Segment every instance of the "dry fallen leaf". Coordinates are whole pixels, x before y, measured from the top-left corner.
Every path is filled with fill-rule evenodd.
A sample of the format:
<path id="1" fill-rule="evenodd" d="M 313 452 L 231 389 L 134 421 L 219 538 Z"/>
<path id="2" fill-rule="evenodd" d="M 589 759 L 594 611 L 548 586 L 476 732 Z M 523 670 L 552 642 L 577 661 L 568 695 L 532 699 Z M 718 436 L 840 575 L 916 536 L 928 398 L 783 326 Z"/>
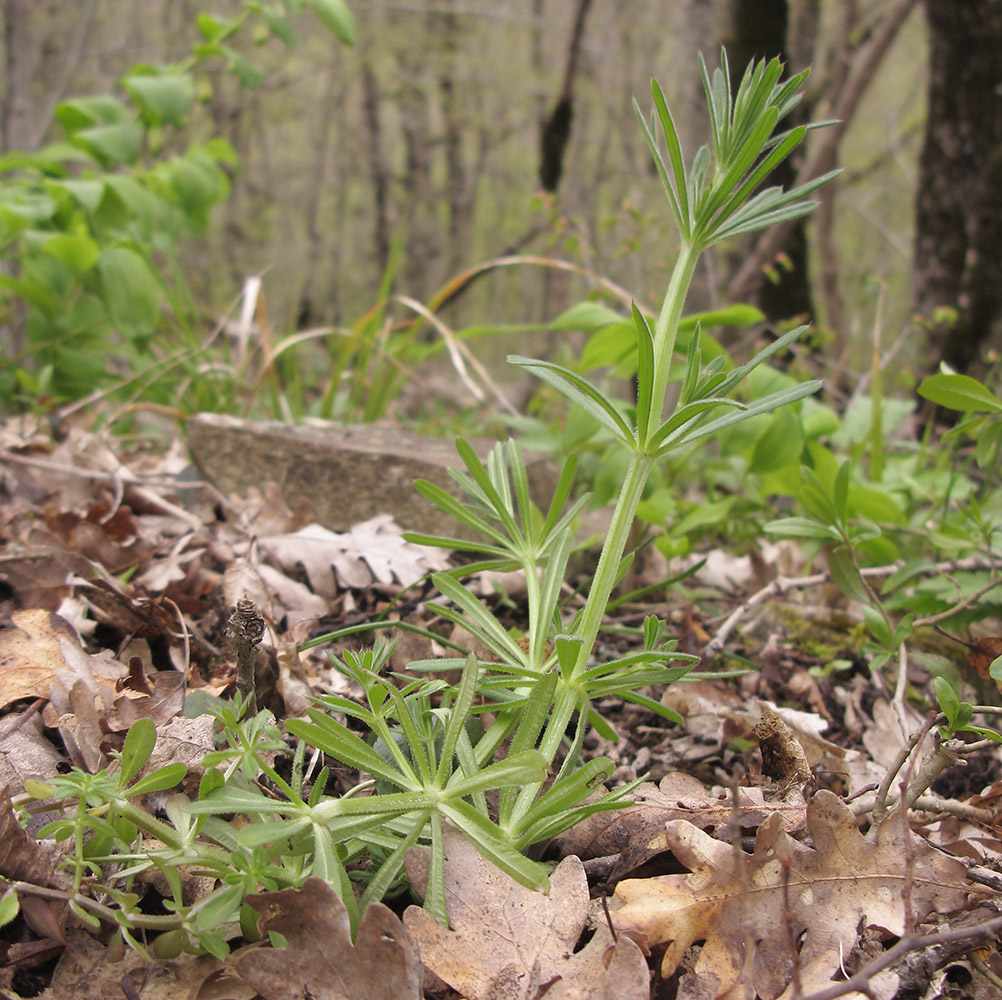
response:
<path id="1" fill-rule="evenodd" d="M 70 879 L 57 868 L 51 852 L 47 852 L 40 843 L 26 833 L 14 812 L 9 792 L 5 787 L 0 792 L 0 876 L 13 881 L 23 881 L 42 887 L 65 889 L 70 885 Z"/>
<path id="2" fill-rule="evenodd" d="M 736 821 L 742 829 L 756 829 L 768 815 L 779 813 L 786 831 L 793 832 L 803 825 L 806 813 L 803 797 L 797 791 L 779 800 L 767 800 L 762 788 L 739 788 L 737 806 L 729 790 L 709 791 L 698 778 L 675 770 L 665 775 L 657 785 L 651 782 L 643 782 L 628 796 L 632 803 L 625 808 L 594 814 L 554 839 L 554 846 L 560 855 L 575 854 L 583 858 L 623 854 L 615 871 L 626 873 L 656 854 L 668 849 L 664 840 L 665 824 L 671 820 L 687 819 L 707 833 L 722 832 Z"/>
<path id="3" fill-rule="evenodd" d="M 483 858 L 468 841 L 454 830 L 446 829 L 446 906 L 452 930 L 440 926 L 427 912 L 413 905 L 404 912 L 404 925 L 418 943 L 426 968 L 471 1000 L 534 1000 L 545 992 L 546 1000 L 645 1000 L 650 995 L 648 966 L 639 948 L 626 937 L 615 941 L 606 923 L 598 923 L 590 940 L 580 951 L 576 951 L 588 920 L 589 889 L 582 864 L 577 857 L 564 858 L 551 875 L 548 896 L 521 886 Z"/>
<path id="4" fill-rule="evenodd" d="M 298 890 L 289 889 L 247 896 L 247 902 L 262 915 L 261 930 L 278 932 L 286 938 L 289 948 L 250 948 L 234 958 L 238 976 L 267 1000 L 301 1000 L 304 996 L 318 1000 L 421 1000 L 423 972 L 419 952 L 398 919 L 389 908 L 378 902 L 368 907 L 362 917 L 356 941 L 351 943 L 348 916 L 343 904 L 327 883 L 312 877 Z"/>
<path id="5" fill-rule="evenodd" d="M 14 796 L 24 790 L 24 781 L 30 778 L 45 780 L 53 775 L 65 758 L 42 733 L 40 720 L 36 712 L 30 718 L 23 714 L 9 714 L 0 719 L 0 787 L 6 787 Z M 27 822 L 28 828 L 33 834 L 45 824 L 46 819 L 32 816 Z"/>
<path id="6" fill-rule="evenodd" d="M 337 597 L 337 582 L 343 587 L 368 587 L 374 582 L 389 584 L 395 581 L 404 587 L 415 583 L 431 569 L 444 569 L 448 564 L 444 551 L 407 542 L 401 536 L 401 531 L 389 515 L 378 515 L 340 535 L 318 524 L 312 524 L 290 534 L 261 538 L 259 547 L 287 571 L 299 564 L 305 569 L 314 593 L 329 599 Z"/>
<path id="7" fill-rule="evenodd" d="M 762 997 L 788 997 L 794 966 L 790 942 L 803 940 L 799 956 L 801 990 L 806 993 L 828 986 L 856 945 L 861 929 L 878 928 L 891 937 L 905 932 L 905 886 L 914 919 L 919 922 L 931 913 L 946 914 L 965 903 L 964 864 L 943 854 L 909 831 L 906 844 L 900 815 L 892 813 L 879 825 L 875 840 L 862 838 L 850 809 L 831 792 L 821 791 L 809 802 L 807 820 L 814 847 L 793 840 L 782 828 L 780 816 L 770 816 L 760 827 L 751 857 L 682 820 L 666 824 L 670 850 L 692 873 L 620 882 L 615 891 L 621 906 L 613 912 L 614 926 L 650 946 L 667 943 L 661 969 L 662 977 L 673 975 L 691 944 L 704 941 L 692 971 L 682 976 L 678 997 L 705 1000 L 743 1000 L 750 986 Z"/>
<path id="8" fill-rule="evenodd" d="M 66 667 L 65 657 L 60 647 L 60 638 L 76 643 L 78 638 L 71 626 L 56 614 L 42 609 L 33 608 L 13 612 L 10 617 L 14 627 L 0 631 L 0 707 L 20 699 L 46 697 L 58 671 Z"/>
<path id="9" fill-rule="evenodd" d="M 229 971 L 228 964 L 210 955 L 194 956 L 183 955 L 172 961 L 145 962 L 131 950 L 117 961 L 111 960 L 107 947 L 80 928 L 70 925 L 67 932 L 70 946 L 65 949 L 57 964 L 50 986 L 39 995 L 39 1000 L 69 1000 L 140 997 L 144 1000 L 256 1000 L 254 991 L 240 982 Z"/>

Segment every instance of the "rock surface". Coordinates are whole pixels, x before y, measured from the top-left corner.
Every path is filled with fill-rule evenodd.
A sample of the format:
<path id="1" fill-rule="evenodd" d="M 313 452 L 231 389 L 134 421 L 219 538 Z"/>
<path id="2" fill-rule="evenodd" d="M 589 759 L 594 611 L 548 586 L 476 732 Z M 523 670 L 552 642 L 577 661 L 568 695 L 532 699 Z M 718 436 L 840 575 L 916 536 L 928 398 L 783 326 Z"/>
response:
<path id="1" fill-rule="evenodd" d="M 470 537 L 454 519 L 440 511 L 414 490 L 414 480 L 423 477 L 458 497 L 461 492 L 446 470 L 463 465 L 450 441 L 428 438 L 385 423 L 342 426 L 328 423 L 297 425 L 242 420 L 228 415 L 204 413 L 188 419 L 187 429 L 190 451 L 203 476 L 225 494 L 244 494 L 251 486 L 262 490 L 269 481 L 275 483 L 290 506 L 305 498 L 310 504 L 317 521 L 334 531 L 343 531 L 380 513 L 389 513 L 404 530 L 451 536 Z M 530 486 L 535 502 L 546 508 L 559 471 L 547 459 L 527 457 Z M 479 454 L 485 458 L 492 442 L 473 442 Z"/>

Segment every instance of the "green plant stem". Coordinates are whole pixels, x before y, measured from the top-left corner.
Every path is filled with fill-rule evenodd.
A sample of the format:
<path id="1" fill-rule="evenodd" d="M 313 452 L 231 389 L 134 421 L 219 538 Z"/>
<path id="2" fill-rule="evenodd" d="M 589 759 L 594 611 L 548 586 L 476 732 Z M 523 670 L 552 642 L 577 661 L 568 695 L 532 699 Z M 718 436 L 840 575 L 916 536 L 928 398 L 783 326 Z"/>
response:
<path id="1" fill-rule="evenodd" d="M 586 670 L 610 597 L 618 579 L 621 564 L 635 518 L 654 460 L 646 452 L 646 441 L 637 441 L 637 451 L 632 454 L 584 610 L 579 632 L 583 641 L 569 681 L 573 682 Z M 701 251 L 699 247 L 684 244 L 675 264 L 654 332 L 654 375 L 651 393 L 651 433 L 657 429 L 665 406 L 671 362 L 683 308 Z"/>
<path id="2" fill-rule="evenodd" d="M 570 677 L 564 679 L 571 684 L 587 669 L 588 661 L 598 635 L 609 599 L 618 579 L 621 564 L 636 514 L 653 462 L 650 456 L 634 452 L 629 464 L 587 599 L 578 632 L 583 640 Z"/>
<path id="3" fill-rule="evenodd" d="M 651 432 L 657 429 L 664 409 L 671 363 L 675 348 L 679 325 L 687 295 L 701 252 L 701 248 L 683 243 L 679 256 L 675 264 L 654 331 L 654 377 L 652 389 Z M 638 442 L 643 446 L 647 442 Z"/>
<path id="4" fill-rule="evenodd" d="M 131 822 L 149 836 L 158 840 L 170 849 L 179 852 L 192 851 L 194 855 L 189 863 L 201 865 L 208 869 L 226 873 L 232 869 L 232 855 L 227 850 L 202 843 L 195 845 L 186 843 L 173 826 L 158 819 L 141 807 L 127 799 L 114 802 L 114 807 L 118 813 Z"/>
<path id="5" fill-rule="evenodd" d="M 101 903 L 82 893 L 74 893 L 35 884 L 25 881 L 16 881 L 11 884 L 11 888 L 26 895 L 42 897 L 60 901 L 73 902 L 93 913 L 112 926 L 117 925 L 116 910 Z M 180 914 L 154 915 L 132 912 L 128 916 L 128 924 L 130 928 L 135 927 L 151 930 L 163 931 L 170 930 L 183 926 L 185 918 Z"/>

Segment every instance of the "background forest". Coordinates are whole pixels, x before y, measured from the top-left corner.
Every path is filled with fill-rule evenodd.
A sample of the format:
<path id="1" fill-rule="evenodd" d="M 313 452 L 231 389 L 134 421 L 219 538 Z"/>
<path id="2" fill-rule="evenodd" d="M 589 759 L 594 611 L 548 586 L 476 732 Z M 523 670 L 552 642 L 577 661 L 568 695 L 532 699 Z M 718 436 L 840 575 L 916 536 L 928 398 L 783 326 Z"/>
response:
<path id="1" fill-rule="evenodd" d="M 3 0 L 0 200 L 0 997 L 161 996 L 239 1000 L 539 1000 L 993 1000 L 1002 988 L 1002 576 L 998 540 L 1002 527 L 1002 0 L 357 0 Z"/>
<path id="2" fill-rule="evenodd" d="M 193 106 L 173 121 L 146 119 L 152 130 L 122 169 L 164 171 L 174 157 L 208 141 L 228 143 L 222 177 L 205 177 L 155 254 L 169 284 L 163 314 L 146 317 L 134 336 L 162 356 L 178 343 L 178 328 L 210 330 L 252 277 L 263 278 L 261 309 L 275 335 L 355 323 L 373 306 L 382 280 L 418 302 L 450 302 L 439 314 L 450 328 L 548 322 L 605 278 L 643 302 L 655 294 L 673 258 L 675 242 L 659 201 L 659 184 L 630 107 L 654 74 L 662 80 L 689 151 L 706 139 L 695 53 L 729 45 L 736 74 L 752 55 L 781 54 L 793 71 L 812 65 L 802 118 L 838 117 L 843 124 L 816 137 L 776 181 L 789 183 L 796 171 L 845 167 L 804 232 L 729 243 L 711 253 L 694 286 L 691 309 L 708 309 L 739 301 L 760 304 L 771 321 L 816 320 L 815 339 L 835 373 L 867 367 L 875 328 L 901 359 L 927 361 L 925 330 L 932 323 L 937 351 L 959 325 L 978 329 L 949 359 L 963 369 L 991 337 L 997 309 L 978 289 L 995 288 L 991 262 L 971 241 L 997 233 L 996 211 L 984 207 L 999 113 L 977 96 L 991 83 L 992 3 L 929 4 L 930 23 L 917 3 L 732 2 L 703 0 L 673 3 L 540 0 L 479 5 L 356 3 L 353 49 L 314 27 L 307 9 L 223 1 L 207 12 L 189 0 L 120 5 L 104 0 L 73 5 L 7 0 L 5 12 L 5 83 L 1 121 L 3 149 L 30 153 L 62 137 L 67 115 L 52 115 L 60 102 L 87 94 L 122 93 L 119 82 L 139 66 L 193 68 L 198 83 Z M 529 264 L 496 270 L 438 296 L 445 284 L 476 264 L 512 254 L 558 257 L 582 268 L 589 277 Z M 927 92 L 932 57 L 935 74 L 947 74 L 951 97 L 933 105 L 934 114 L 957 129 L 919 160 L 927 130 Z M 9 358 L 23 357 L 25 312 L 9 300 L 4 342 Z M 478 354 L 489 363 L 542 338 L 478 343 Z M 81 394 L 62 371 L 35 393 Z M 44 362 L 58 339 L 72 351 L 74 330 L 41 334 Z M 37 378 L 43 365 L 37 351 L 25 368 Z M 17 224 L 9 232 L 7 253 L 18 253 Z M 300 359 L 300 369 L 324 363 L 314 352 Z M 239 24 L 213 51 L 213 35 Z M 5 396 L 14 393 L 8 361 Z M 7 177 L 20 162 L 8 154 Z M 983 49 L 988 67 L 971 57 Z"/>

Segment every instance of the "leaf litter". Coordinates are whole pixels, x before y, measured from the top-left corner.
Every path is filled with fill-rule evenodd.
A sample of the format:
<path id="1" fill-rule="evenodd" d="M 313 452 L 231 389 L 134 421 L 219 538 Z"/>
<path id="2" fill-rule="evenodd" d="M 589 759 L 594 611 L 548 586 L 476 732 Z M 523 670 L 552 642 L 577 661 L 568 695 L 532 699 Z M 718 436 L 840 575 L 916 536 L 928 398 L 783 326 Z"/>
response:
<path id="1" fill-rule="evenodd" d="M 554 868 L 548 897 L 518 886 L 447 830 L 446 885 L 450 928 L 440 927 L 420 908 L 370 906 L 352 943 L 343 906 L 324 882 L 252 897 L 262 931 L 282 946 L 242 945 L 234 924 L 232 954 L 149 962 L 82 931 L 51 898 L 23 893 L 19 938 L 0 940 L 0 990 L 10 998 L 31 967 L 50 961 L 42 996 L 55 1000 L 85 996 L 373 1000 L 525 997 L 708 1000 L 864 995 L 844 981 L 871 962 L 870 996 L 890 999 L 906 986 L 905 963 L 877 969 L 896 941 L 942 940 L 941 956 L 928 968 L 928 981 L 943 983 L 942 964 L 966 959 L 943 928 L 994 918 L 1002 899 L 1001 761 L 997 750 L 985 750 L 984 767 L 953 800 L 933 799 L 904 822 L 896 809 L 867 831 L 868 803 L 903 741 L 900 709 L 865 675 L 846 676 L 838 686 L 808 675 L 806 660 L 760 608 L 759 626 L 770 629 L 760 671 L 735 680 L 678 685 L 664 694 L 684 723 L 670 729 L 634 706 L 603 705 L 621 740 L 610 746 L 593 734 L 586 745 L 619 761 L 622 780 L 648 772 L 625 809 L 595 815 L 548 846 Z M 20 828 L 9 797 L 71 765 L 103 768 L 137 719 L 152 718 L 160 736 L 148 770 L 181 759 L 192 795 L 213 736 L 208 717 L 184 708 L 232 688 L 233 664 L 222 637 L 229 605 L 250 596 L 266 615 L 272 644 L 267 657 L 280 715 L 302 713 L 310 694 L 331 690 L 332 676 L 303 640 L 339 625 L 362 623 L 385 611 L 425 626 L 423 574 L 446 565 L 444 554 L 406 544 L 386 511 L 342 534 L 315 524 L 308 509 L 288 507 L 272 483 L 241 497 L 222 497 L 178 477 L 184 456 L 120 458 L 105 440 L 76 428 L 58 444 L 27 417 L 0 426 L 5 501 L 0 518 L 0 574 L 6 595 L 0 642 L 0 778 L 8 789 L 0 805 L 0 877 L 56 892 L 64 883 L 57 845 Z M 796 764 L 793 782 L 763 770 L 760 738 L 779 732 Z M 689 604 L 677 610 L 678 629 L 705 642 L 698 614 Z M 991 946 L 982 959 L 996 975 L 1002 970 L 999 952 Z M 419 892 L 421 859 L 408 858 L 408 873 Z M 983 986 L 949 996 L 987 997 Z M 425 638 L 417 659 L 437 654 Z"/>

